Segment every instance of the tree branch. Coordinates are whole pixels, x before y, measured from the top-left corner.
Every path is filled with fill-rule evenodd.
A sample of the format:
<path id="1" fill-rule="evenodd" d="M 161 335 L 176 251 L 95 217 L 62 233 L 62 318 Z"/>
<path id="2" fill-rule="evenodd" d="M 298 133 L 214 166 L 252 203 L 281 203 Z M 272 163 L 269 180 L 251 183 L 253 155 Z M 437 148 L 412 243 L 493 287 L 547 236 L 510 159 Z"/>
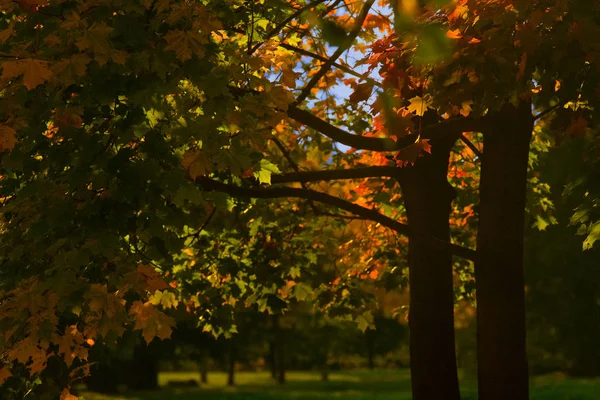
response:
<path id="1" fill-rule="evenodd" d="M 308 182 L 340 180 L 368 178 L 371 177 L 377 178 L 384 177 L 396 177 L 403 172 L 403 168 L 391 166 L 373 166 L 369 167 L 365 167 L 349 169 L 322 170 L 310 171 L 298 171 L 291 173 L 272 175 L 271 180 L 272 184 L 299 182 L 303 183 Z"/>
<path id="2" fill-rule="evenodd" d="M 536 121 L 553 112 L 559 108 L 564 106 L 567 103 L 559 103 L 541 112 L 534 116 L 534 121 Z"/>
<path id="3" fill-rule="evenodd" d="M 482 158 L 482 154 L 480 150 L 467 138 L 462 134 L 461 134 L 459 138 L 480 160 Z"/>
<path id="4" fill-rule="evenodd" d="M 398 151 L 414 143 L 417 139 L 417 135 L 408 135 L 397 140 L 386 138 L 379 138 L 369 137 L 352 134 L 337 127 L 308 112 L 290 104 L 287 111 L 287 115 L 294 120 L 312 128 L 335 141 L 356 149 L 378 151 L 383 152 L 394 151 Z M 440 122 L 424 127 L 421 133 L 421 138 L 426 139 L 430 139 L 447 135 L 465 132 L 483 132 L 486 128 L 486 122 L 485 117 L 478 118 L 460 117 L 440 121 Z"/>
<path id="5" fill-rule="evenodd" d="M 393 230 L 398 233 L 408 236 L 422 236 L 428 238 L 431 242 L 432 246 L 442 246 L 450 248 L 454 255 L 473 261 L 475 260 L 475 251 L 470 249 L 432 237 L 419 232 L 405 224 L 403 224 L 376 211 L 357 205 L 353 203 L 325 193 L 305 189 L 284 187 L 272 188 L 245 188 L 216 181 L 206 177 L 197 177 L 196 182 L 203 190 L 210 191 L 217 191 L 229 194 L 233 197 L 252 198 L 299 198 L 314 201 L 333 206 L 358 216 L 378 223 Z"/>
<path id="6" fill-rule="evenodd" d="M 302 90 L 294 103 L 299 104 L 309 96 L 312 89 L 327 72 L 335 62 L 348 48 L 354 41 L 358 35 L 367 16 L 375 0 L 366 0 L 358 16 L 355 21 L 355 24 L 353 28 L 346 39 L 345 43 L 339 46 L 330 58 L 321 67 L 318 71 Z"/>

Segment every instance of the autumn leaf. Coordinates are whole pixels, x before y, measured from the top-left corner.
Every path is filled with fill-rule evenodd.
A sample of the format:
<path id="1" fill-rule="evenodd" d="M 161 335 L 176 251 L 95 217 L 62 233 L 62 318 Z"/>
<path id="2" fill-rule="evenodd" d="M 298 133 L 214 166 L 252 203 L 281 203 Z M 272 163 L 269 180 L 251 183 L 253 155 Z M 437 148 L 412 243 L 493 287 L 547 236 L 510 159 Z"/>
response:
<path id="1" fill-rule="evenodd" d="M 410 164 L 414 164 L 418 158 L 422 156 L 424 151 L 425 152 L 431 153 L 431 146 L 428 139 L 422 139 L 415 143 L 400 150 L 395 156 L 396 161 L 398 165 L 403 166 Z"/>
<path id="2" fill-rule="evenodd" d="M 349 101 L 354 104 L 356 104 L 361 101 L 367 100 L 370 96 L 374 85 L 370 82 L 367 82 L 357 85 L 353 93 L 349 97 Z"/>
<path id="3" fill-rule="evenodd" d="M 459 29 L 454 29 L 456 30 L 449 30 L 446 32 L 446 36 L 451 39 L 458 39 L 462 38 L 462 35 Z"/>
<path id="4" fill-rule="evenodd" d="M 17 141 L 16 138 L 16 131 L 12 128 L 8 126 L 0 124 L 0 153 L 9 150 L 9 151 L 13 149 Z"/>
<path id="5" fill-rule="evenodd" d="M 146 285 L 146 289 L 151 293 L 153 293 L 158 290 L 168 289 L 170 286 L 165 283 L 161 275 L 153 266 L 144 264 L 140 264 L 137 268 L 137 272 L 144 281 Z"/>
<path id="6" fill-rule="evenodd" d="M 419 96 L 417 96 L 410 99 L 409 100 L 410 104 L 407 108 L 409 112 L 414 113 L 419 116 L 425 115 L 424 114 L 431 102 Z"/>
<path id="7" fill-rule="evenodd" d="M 10 80 L 23 74 L 23 84 L 30 90 L 49 80 L 52 74 L 48 67 L 48 62 L 37 59 L 33 59 L 29 58 L 29 59 L 5 61 L 1 64 L 3 70 L 0 79 L 5 80 Z"/>
<path id="8" fill-rule="evenodd" d="M 148 344 L 156 337 L 163 339 L 170 338 L 175 321 L 173 318 L 156 309 L 154 305 L 149 302 L 143 303 L 140 301 L 135 301 L 130 308 L 130 314 L 134 316 L 135 320 L 134 330 L 142 330 L 142 335 Z"/>
<path id="9" fill-rule="evenodd" d="M 51 70 L 54 75 L 60 82 L 66 86 L 75 83 L 77 77 L 81 77 L 86 73 L 87 65 L 91 62 L 91 58 L 85 54 L 77 54 L 65 59 L 64 59 L 52 65 Z"/>
<path id="10" fill-rule="evenodd" d="M 188 171 L 191 179 L 194 180 L 198 177 L 204 175 L 210 166 L 207 159 L 206 159 L 201 151 L 197 150 L 189 150 L 184 153 L 182 164 L 184 169 Z"/>
<path id="11" fill-rule="evenodd" d="M 165 35 L 164 39 L 168 45 L 164 47 L 166 51 L 174 51 L 177 58 L 182 62 L 191 59 L 194 54 L 201 59 L 205 53 L 204 46 L 209 42 L 203 35 L 196 31 L 190 30 L 186 31 L 178 30 L 171 30 Z"/>

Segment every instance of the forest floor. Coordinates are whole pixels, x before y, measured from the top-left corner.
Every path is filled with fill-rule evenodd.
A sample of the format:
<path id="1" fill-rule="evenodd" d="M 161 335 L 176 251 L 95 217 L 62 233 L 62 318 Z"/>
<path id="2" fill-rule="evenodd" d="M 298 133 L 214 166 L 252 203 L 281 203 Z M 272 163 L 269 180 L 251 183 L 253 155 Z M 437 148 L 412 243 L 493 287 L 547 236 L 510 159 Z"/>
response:
<path id="1" fill-rule="evenodd" d="M 385 400 L 411 400 L 409 370 L 333 371 L 326 382 L 320 380 L 320 374 L 316 372 L 288 372 L 286 385 L 275 384 L 267 372 L 240 372 L 236 374 L 236 387 L 226 387 L 226 374 L 217 372 L 209 374 L 209 383 L 199 388 L 168 388 L 168 381 L 200 380 L 197 373 L 167 372 L 159 374 L 159 382 L 164 388 L 154 392 L 125 394 L 116 396 L 107 396 L 90 393 L 84 394 L 84 400 L 247 400 L 310 400 L 314 399 Z M 572 379 L 556 374 L 533 378 L 530 400 L 600 400 L 600 379 Z M 476 400 L 475 380 L 471 379 L 462 379 L 461 384 L 462 400 Z"/>

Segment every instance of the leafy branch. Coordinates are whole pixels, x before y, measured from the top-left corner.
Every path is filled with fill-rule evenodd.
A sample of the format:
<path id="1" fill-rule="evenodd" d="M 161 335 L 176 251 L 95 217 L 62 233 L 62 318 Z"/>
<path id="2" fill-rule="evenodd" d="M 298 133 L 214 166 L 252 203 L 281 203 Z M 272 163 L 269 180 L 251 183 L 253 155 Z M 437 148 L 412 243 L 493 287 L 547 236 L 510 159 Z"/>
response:
<path id="1" fill-rule="evenodd" d="M 476 254 L 474 250 L 438 239 L 429 235 L 424 234 L 405 224 L 399 222 L 374 210 L 363 207 L 353 203 L 325 193 L 306 189 L 285 187 L 269 188 L 246 188 L 234 185 L 224 183 L 205 177 L 197 177 L 196 182 L 203 190 L 223 192 L 233 197 L 274 199 L 272 198 L 297 198 L 309 200 L 333 206 L 363 218 L 380 224 L 399 233 L 410 237 L 419 236 L 426 238 L 431 242 L 432 247 L 437 247 L 450 248 L 454 255 L 473 261 Z"/>

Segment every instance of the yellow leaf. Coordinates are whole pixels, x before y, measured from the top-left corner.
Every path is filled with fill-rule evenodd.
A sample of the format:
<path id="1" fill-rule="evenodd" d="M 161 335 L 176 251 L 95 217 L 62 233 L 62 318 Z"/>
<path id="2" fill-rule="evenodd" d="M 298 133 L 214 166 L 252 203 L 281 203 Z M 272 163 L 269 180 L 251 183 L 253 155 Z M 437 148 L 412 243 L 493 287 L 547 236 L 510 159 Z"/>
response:
<path id="1" fill-rule="evenodd" d="M 417 96 L 415 97 L 414 97 L 409 100 L 410 104 L 407 108 L 409 112 L 414 113 L 419 116 L 420 116 L 424 115 L 425 111 L 426 111 L 430 103 L 429 101 L 418 96 Z"/>
<path id="2" fill-rule="evenodd" d="M 23 83 L 29 91 L 48 80 L 52 74 L 48 67 L 48 62 L 37 59 L 24 59 L 22 60 L 6 61 L 2 63 L 2 67 L 3 71 L 0 79 L 6 80 L 10 80 L 23 74 Z"/>
<path id="3" fill-rule="evenodd" d="M 290 68 L 285 68 L 282 73 L 281 82 L 282 83 L 287 86 L 291 88 L 296 88 L 296 85 L 297 73 L 295 72 Z"/>
<path id="4" fill-rule="evenodd" d="M 17 142 L 16 137 L 16 131 L 12 128 L 8 126 L 4 125 L 0 125 L 0 153 L 6 150 L 12 150 Z"/>
<path id="5" fill-rule="evenodd" d="M 166 34 L 164 38 L 167 44 L 164 49 L 167 51 L 174 51 L 177 58 L 183 62 L 192 58 L 193 55 L 197 55 L 200 59 L 205 54 L 204 45 L 208 43 L 208 41 L 201 33 L 191 30 L 187 31 L 177 30 L 171 30 Z"/>

